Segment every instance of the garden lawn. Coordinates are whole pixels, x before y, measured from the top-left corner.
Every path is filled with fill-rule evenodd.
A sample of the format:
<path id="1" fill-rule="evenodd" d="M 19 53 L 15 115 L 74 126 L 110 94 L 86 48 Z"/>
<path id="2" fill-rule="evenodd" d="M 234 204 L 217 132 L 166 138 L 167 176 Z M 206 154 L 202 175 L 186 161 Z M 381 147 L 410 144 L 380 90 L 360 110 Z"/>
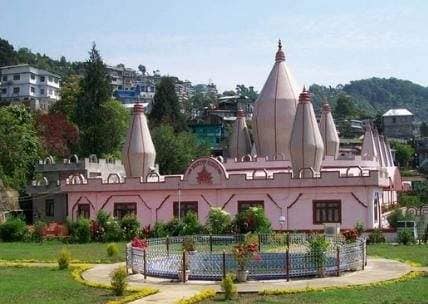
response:
<path id="1" fill-rule="evenodd" d="M 367 245 L 367 254 L 370 256 L 376 256 L 403 261 L 403 262 L 408 261 L 419 264 L 422 266 L 428 266 L 428 245 L 402 245 L 380 244 L 376 244 L 372 245 Z"/>
<path id="2" fill-rule="evenodd" d="M 126 260 L 125 259 L 125 243 L 117 243 L 119 250 L 119 254 L 117 259 L 110 259 L 107 255 L 107 243 L 70 244 L 64 244 L 63 242 L 56 240 L 46 241 L 42 243 L 27 242 L 0 242 L 0 260 L 19 260 L 50 261 L 55 261 L 60 250 L 64 247 L 70 250 L 73 259 L 90 263 L 108 263 Z"/>
<path id="3" fill-rule="evenodd" d="M 104 303 L 109 300 L 117 298 L 112 295 L 111 290 L 100 289 L 87 287 L 75 281 L 68 270 L 57 270 L 56 268 L 42 267 L 0 267 L 0 303 L 5 304 L 22 304 L 26 303 L 37 304 L 59 304 L 63 303 L 70 304 Z"/>
<path id="4" fill-rule="evenodd" d="M 369 287 L 361 287 L 342 289 L 338 289 L 323 291 L 315 291 L 278 296 L 261 296 L 253 294 L 244 294 L 240 296 L 232 301 L 223 301 L 223 295 L 217 295 L 216 298 L 202 302 L 203 304 L 226 303 L 243 303 L 248 304 L 252 303 L 263 304 L 283 303 L 292 304 L 374 304 L 391 304 L 395 303 L 416 304 L 424 304 L 428 303 L 428 276 L 423 276 L 403 282 L 388 284 L 383 286 Z"/>

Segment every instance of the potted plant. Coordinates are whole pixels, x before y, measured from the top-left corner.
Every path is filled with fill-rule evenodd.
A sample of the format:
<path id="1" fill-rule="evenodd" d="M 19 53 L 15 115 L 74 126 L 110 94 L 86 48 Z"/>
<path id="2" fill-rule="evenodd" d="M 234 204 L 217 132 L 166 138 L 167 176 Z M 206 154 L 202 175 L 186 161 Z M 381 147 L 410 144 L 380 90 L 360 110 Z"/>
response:
<path id="1" fill-rule="evenodd" d="M 247 268 L 248 262 L 253 258 L 259 258 L 258 249 L 258 244 L 255 242 L 250 242 L 246 241 L 246 242 L 238 244 L 233 248 L 233 255 L 238 265 L 236 276 L 236 280 L 239 282 L 246 282 L 248 277 L 249 272 Z"/>

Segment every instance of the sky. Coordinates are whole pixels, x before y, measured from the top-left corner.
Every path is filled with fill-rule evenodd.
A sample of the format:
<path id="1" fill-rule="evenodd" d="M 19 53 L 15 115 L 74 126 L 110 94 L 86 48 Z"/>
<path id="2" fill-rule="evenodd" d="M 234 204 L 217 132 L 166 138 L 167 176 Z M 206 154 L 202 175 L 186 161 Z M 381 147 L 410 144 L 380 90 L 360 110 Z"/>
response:
<path id="1" fill-rule="evenodd" d="M 7 40 L 17 48 L 26 47 L 58 59 L 62 54 L 69 60 L 86 60 L 91 45 L 94 40 L 107 64 L 123 64 L 134 68 L 143 63 L 149 72 L 158 69 L 164 74 L 174 75 L 198 83 L 215 82 L 220 91 L 235 88 L 236 84 L 253 85 L 257 91 L 261 89 L 273 64 L 278 38 L 282 38 L 287 63 L 299 84 L 312 84 L 335 85 L 369 77 L 394 77 L 410 80 L 428 86 L 428 1 L 360 0 L 321 1 L 289 0 L 270 1 L 232 0 L 129 1 L 61 0 L 0 0 L 0 37 Z"/>

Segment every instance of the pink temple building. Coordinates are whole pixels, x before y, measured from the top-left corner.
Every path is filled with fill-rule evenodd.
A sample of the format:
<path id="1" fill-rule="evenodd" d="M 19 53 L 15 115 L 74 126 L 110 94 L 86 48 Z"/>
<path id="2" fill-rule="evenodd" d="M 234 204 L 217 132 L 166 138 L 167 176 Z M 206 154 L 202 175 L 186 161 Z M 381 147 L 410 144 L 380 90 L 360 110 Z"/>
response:
<path id="1" fill-rule="evenodd" d="M 112 173 L 107 179 L 73 176 L 61 182 L 61 189 L 68 194 L 68 215 L 73 220 L 83 213 L 93 219 L 99 210 L 104 210 L 118 217 L 130 212 L 135 213 L 142 225 L 153 225 L 158 221 L 165 222 L 193 210 L 204 224 L 211 207 L 221 208 L 233 215 L 251 206 L 263 207 L 275 230 L 308 230 L 323 229 L 325 223 L 338 223 L 342 229 L 353 228 L 358 220 L 368 229 L 387 226 L 381 208 L 397 202 L 397 191 L 401 191 L 401 179 L 399 169 L 394 165 L 389 143 L 370 125 L 366 126 L 361 155 L 340 155 L 339 150 L 339 139 L 329 105 L 324 105 L 319 126 L 318 125 L 309 93 L 305 89 L 299 93 L 286 63 L 286 58 L 280 44 L 273 68 L 256 102 L 253 121 L 253 137 L 256 143 L 252 146 L 244 114 L 239 112 L 230 140 L 230 159 L 205 157 L 194 160 L 183 175 L 160 176 L 156 171 L 155 162 L 156 154 L 144 112 L 140 104 L 135 106 L 123 154 L 126 178 Z"/>

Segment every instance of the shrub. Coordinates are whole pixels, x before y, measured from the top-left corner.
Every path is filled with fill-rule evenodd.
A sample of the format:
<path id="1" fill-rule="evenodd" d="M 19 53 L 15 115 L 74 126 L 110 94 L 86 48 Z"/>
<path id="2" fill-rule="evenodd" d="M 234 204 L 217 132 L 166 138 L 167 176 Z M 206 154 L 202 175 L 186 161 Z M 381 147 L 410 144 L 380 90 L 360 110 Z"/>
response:
<path id="1" fill-rule="evenodd" d="M 221 285 L 222 289 L 224 292 L 225 300 L 231 300 L 235 295 L 237 291 L 237 289 L 234 283 L 235 278 L 234 274 L 230 273 L 228 274 L 227 274 L 225 278 L 222 279 Z"/>
<path id="2" fill-rule="evenodd" d="M 177 236 L 182 234 L 181 233 L 183 230 L 183 222 L 178 220 L 178 218 L 174 218 L 166 224 L 166 228 L 169 233 L 169 235 L 173 236 Z"/>
<path id="3" fill-rule="evenodd" d="M 383 234 L 380 229 L 374 229 L 369 235 L 367 242 L 371 244 L 382 243 L 386 242 L 385 241 L 385 238 Z"/>
<path id="4" fill-rule="evenodd" d="M 59 252 L 57 260 L 58 264 L 58 268 L 61 270 L 66 269 L 68 268 L 71 260 L 71 253 L 65 248 L 64 248 Z"/>
<path id="5" fill-rule="evenodd" d="M 325 253 L 329 247 L 330 246 L 330 242 L 326 239 L 324 235 L 316 234 L 310 237 L 308 241 L 309 241 L 309 254 L 310 254 L 316 268 L 319 276 L 321 277 L 325 276 L 324 275 Z"/>
<path id="6" fill-rule="evenodd" d="M 415 241 L 414 235 L 411 229 L 402 229 L 398 234 L 398 243 L 406 245 L 413 244 Z"/>
<path id="7" fill-rule="evenodd" d="M 42 242 L 44 237 L 44 230 L 46 226 L 46 223 L 40 220 L 37 220 L 33 226 L 32 239 L 37 242 Z"/>
<path id="8" fill-rule="evenodd" d="M 391 227 L 397 228 L 398 227 L 398 223 L 399 221 L 410 220 L 414 220 L 414 216 L 413 215 L 406 212 L 405 214 L 402 210 L 403 209 L 397 208 L 387 217 L 387 219 Z"/>
<path id="9" fill-rule="evenodd" d="M 97 218 L 95 222 L 92 223 L 92 236 L 94 240 L 104 242 L 106 238 L 105 233 L 106 228 L 107 224 L 111 219 L 111 216 L 105 211 L 104 210 L 100 210 L 97 214 Z"/>
<path id="10" fill-rule="evenodd" d="M 168 225 L 164 223 L 160 222 L 156 222 L 153 228 L 153 236 L 159 238 L 163 237 L 167 237 L 170 233 L 168 229 Z"/>
<path id="11" fill-rule="evenodd" d="M 22 218 L 18 217 L 12 217 L 7 220 L 7 221 L 0 225 L 0 237 L 3 241 L 7 242 L 18 241 L 22 241 L 27 233 L 28 230 L 25 222 Z"/>
<path id="12" fill-rule="evenodd" d="M 235 232 L 240 233 L 256 232 L 259 233 L 267 233 L 271 232 L 271 224 L 269 220 L 266 216 L 262 208 L 255 207 L 251 207 L 246 210 L 237 214 L 234 220 L 234 224 Z"/>
<path id="13" fill-rule="evenodd" d="M 122 296 L 127 286 L 127 271 L 125 267 L 120 267 L 118 268 L 112 272 L 111 277 L 111 284 L 113 291 L 116 296 Z"/>
<path id="14" fill-rule="evenodd" d="M 118 248 L 117 244 L 113 243 L 110 243 L 107 247 L 107 253 L 108 257 L 112 258 L 116 258 L 117 257 L 119 252 L 119 248 Z"/>
<path id="15" fill-rule="evenodd" d="M 80 218 L 75 221 L 71 223 L 70 228 L 71 241 L 75 243 L 87 243 L 90 241 L 91 235 L 91 227 L 90 222 L 88 219 Z"/>
<path id="16" fill-rule="evenodd" d="M 105 241 L 110 242 L 117 242 L 122 240 L 123 238 L 123 233 L 121 228 L 120 225 L 117 220 L 111 218 L 106 224 L 105 229 L 104 227 L 105 233 Z"/>
<path id="17" fill-rule="evenodd" d="M 357 232 L 358 236 L 361 236 L 364 231 L 364 226 L 363 222 L 359 221 L 357 221 L 355 225 L 355 229 Z"/>
<path id="18" fill-rule="evenodd" d="M 192 212 L 187 212 L 183 219 L 182 220 L 182 224 L 179 231 L 179 235 L 192 235 L 201 233 L 203 231 L 203 227 L 199 222 L 196 214 Z"/>
<path id="19" fill-rule="evenodd" d="M 137 219 L 134 215 L 125 215 L 120 222 L 120 227 L 122 230 L 123 234 L 123 238 L 128 241 L 132 239 L 137 236 L 139 232 L 140 224 Z"/>
<path id="20" fill-rule="evenodd" d="M 220 208 L 211 208 L 208 215 L 207 224 L 207 229 L 209 233 L 214 234 L 225 234 L 231 231 L 231 217 L 229 213 L 225 211 Z"/>

